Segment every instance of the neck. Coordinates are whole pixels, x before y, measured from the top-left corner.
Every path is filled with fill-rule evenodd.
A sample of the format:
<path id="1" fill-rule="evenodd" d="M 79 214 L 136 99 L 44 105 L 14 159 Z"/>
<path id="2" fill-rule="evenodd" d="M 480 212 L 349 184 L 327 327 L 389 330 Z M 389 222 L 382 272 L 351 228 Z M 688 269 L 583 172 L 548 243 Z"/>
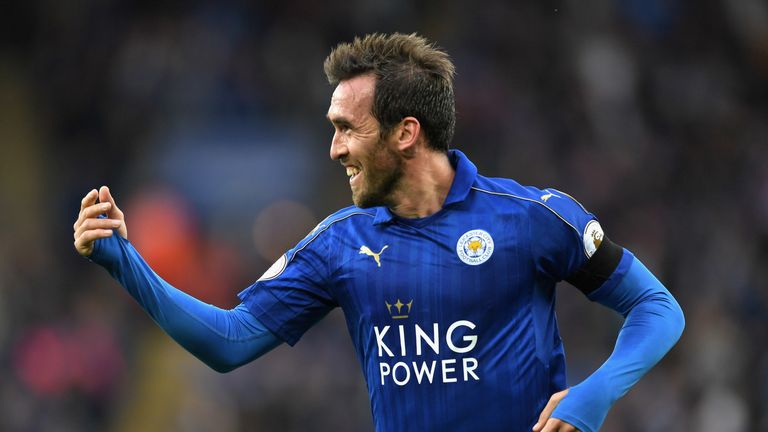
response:
<path id="1" fill-rule="evenodd" d="M 427 150 L 422 150 L 412 158 L 405 161 L 405 171 L 400 183 L 392 197 L 392 204 L 388 208 L 396 215 L 405 218 L 423 218 L 438 212 L 443 206 L 451 187 L 455 175 L 455 171 L 445 153 Z"/>

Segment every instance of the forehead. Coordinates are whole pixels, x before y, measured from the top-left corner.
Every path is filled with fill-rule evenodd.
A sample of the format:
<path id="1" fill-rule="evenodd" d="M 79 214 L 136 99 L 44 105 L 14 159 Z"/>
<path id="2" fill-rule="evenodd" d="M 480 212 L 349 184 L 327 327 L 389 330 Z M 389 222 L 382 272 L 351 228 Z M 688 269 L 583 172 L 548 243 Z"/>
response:
<path id="1" fill-rule="evenodd" d="M 328 118 L 332 120 L 338 117 L 344 117 L 350 120 L 370 115 L 373 100 L 375 84 L 375 76 L 371 74 L 359 76 L 346 80 L 340 82 L 337 86 L 333 93 L 328 113 Z"/>

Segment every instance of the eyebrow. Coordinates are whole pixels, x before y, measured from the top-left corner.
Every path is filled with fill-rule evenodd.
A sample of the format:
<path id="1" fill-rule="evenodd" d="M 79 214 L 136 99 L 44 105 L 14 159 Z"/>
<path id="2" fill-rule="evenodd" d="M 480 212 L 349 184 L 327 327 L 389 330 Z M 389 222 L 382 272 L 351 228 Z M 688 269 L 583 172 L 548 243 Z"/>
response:
<path id="1" fill-rule="evenodd" d="M 332 118 L 328 115 L 326 115 L 326 117 L 332 124 L 340 126 L 350 126 L 353 124 L 346 118 L 341 116 Z"/>

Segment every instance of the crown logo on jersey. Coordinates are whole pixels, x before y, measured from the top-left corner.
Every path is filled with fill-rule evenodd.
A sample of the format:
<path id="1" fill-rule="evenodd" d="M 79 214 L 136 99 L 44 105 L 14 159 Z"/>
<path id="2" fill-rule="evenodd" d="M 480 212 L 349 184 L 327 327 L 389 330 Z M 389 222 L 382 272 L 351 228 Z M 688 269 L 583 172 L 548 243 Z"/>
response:
<path id="1" fill-rule="evenodd" d="M 392 304 L 385 301 L 385 304 L 389 313 L 393 319 L 401 319 L 408 318 L 412 306 L 413 300 L 406 304 L 402 303 L 400 299 L 397 299 L 396 303 Z M 393 314 L 393 306 L 397 310 Z M 404 310 L 404 306 L 408 308 Z"/>

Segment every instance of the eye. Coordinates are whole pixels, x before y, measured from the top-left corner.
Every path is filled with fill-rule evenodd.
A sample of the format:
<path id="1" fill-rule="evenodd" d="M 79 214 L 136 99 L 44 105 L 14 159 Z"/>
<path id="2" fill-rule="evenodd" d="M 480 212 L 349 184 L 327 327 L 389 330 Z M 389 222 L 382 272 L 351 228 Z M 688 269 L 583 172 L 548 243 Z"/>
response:
<path id="1" fill-rule="evenodd" d="M 331 122 L 336 132 L 336 133 L 340 133 L 345 134 L 351 131 L 352 130 L 352 126 L 351 125 L 347 120 L 343 119 L 332 119 Z"/>

